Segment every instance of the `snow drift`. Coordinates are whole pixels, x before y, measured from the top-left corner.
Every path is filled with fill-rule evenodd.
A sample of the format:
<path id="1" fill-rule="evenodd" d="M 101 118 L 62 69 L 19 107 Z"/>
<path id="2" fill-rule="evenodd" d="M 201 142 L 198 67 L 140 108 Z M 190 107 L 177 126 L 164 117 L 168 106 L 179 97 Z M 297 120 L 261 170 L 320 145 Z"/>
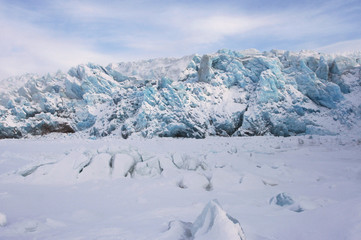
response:
<path id="1" fill-rule="evenodd" d="M 111 64 L 106 67 L 92 64 L 82 65 L 72 68 L 66 73 L 58 73 L 41 77 L 29 74 L 16 78 L 7 79 L 1 82 L 0 99 L 0 138 L 19 138 L 31 135 L 43 135 L 54 132 L 67 133 L 81 132 L 86 135 L 96 137 L 115 135 L 125 138 L 133 134 L 149 138 L 154 136 L 203 138 L 210 135 L 227 136 L 247 136 L 271 134 L 277 136 L 288 136 L 304 134 L 337 134 L 342 131 L 348 130 L 358 125 L 361 115 L 360 91 L 361 77 L 360 54 L 351 54 L 343 56 L 336 56 L 304 51 L 298 53 L 274 50 L 262 53 L 255 50 L 239 51 L 221 50 L 216 53 L 202 56 L 194 55 L 176 59 L 158 59 L 136 62 Z"/>

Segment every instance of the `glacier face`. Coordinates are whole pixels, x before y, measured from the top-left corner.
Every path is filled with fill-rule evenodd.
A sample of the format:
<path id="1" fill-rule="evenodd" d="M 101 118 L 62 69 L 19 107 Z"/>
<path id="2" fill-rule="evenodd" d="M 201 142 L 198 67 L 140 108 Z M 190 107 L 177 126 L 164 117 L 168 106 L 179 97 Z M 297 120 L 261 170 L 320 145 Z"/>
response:
<path id="1" fill-rule="evenodd" d="M 357 53 L 340 56 L 327 55 L 308 51 L 294 52 L 275 50 L 261 53 L 256 50 L 238 51 L 220 50 L 216 53 L 201 56 L 195 55 L 178 58 L 168 58 L 116 64 L 111 64 L 105 67 L 92 64 L 82 65 L 72 68 L 66 73 L 59 72 L 53 75 L 39 76 L 29 74 L 16 78 L 7 79 L 1 82 L 0 99 L 0 138 L 19 138 L 31 135 L 44 135 L 52 132 L 71 133 L 78 132 L 95 137 L 118 135 L 124 138 L 134 134 L 149 138 L 154 136 L 167 137 L 183 137 L 202 138 L 213 135 L 224 136 L 247 136 L 271 134 L 277 136 L 287 136 L 305 134 L 336 134 L 359 125 L 361 114 L 361 54 Z"/>

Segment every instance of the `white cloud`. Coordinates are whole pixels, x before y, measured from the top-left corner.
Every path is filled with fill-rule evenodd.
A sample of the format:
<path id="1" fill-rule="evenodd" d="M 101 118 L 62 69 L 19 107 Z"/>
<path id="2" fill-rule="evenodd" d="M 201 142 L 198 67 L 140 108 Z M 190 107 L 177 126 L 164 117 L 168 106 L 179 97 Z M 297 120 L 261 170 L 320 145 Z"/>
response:
<path id="1" fill-rule="evenodd" d="M 224 16 L 211 16 L 211 17 L 199 19 L 193 22 L 192 30 L 198 32 L 210 32 L 217 35 L 230 35 L 242 33 L 247 31 L 252 30 L 257 27 L 266 25 L 267 23 L 259 19 L 248 17 Z"/>
<path id="2" fill-rule="evenodd" d="M 275 24 L 275 20 L 266 19 L 260 16 L 234 16 L 225 14 L 192 19 L 187 23 L 190 27 L 183 28 L 184 34 L 190 36 L 187 38 L 195 44 L 212 43 L 217 42 L 229 36 L 245 34 L 250 31 L 254 31 L 260 28 Z"/>
<path id="3" fill-rule="evenodd" d="M 325 46 L 317 48 L 315 50 L 326 53 L 345 53 L 350 52 L 361 51 L 361 39 L 354 39 L 356 40 L 351 40 L 338 42 Z"/>
<path id="4" fill-rule="evenodd" d="M 2 79 L 14 75 L 22 74 L 27 72 L 43 74 L 49 72 L 54 72 L 60 69 L 65 71 L 72 66 L 83 63 L 92 62 L 105 64 L 111 61 L 115 61 L 114 57 L 99 53 L 93 50 L 91 45 L 87 44 L 83 39 L 78 39 L 67 36 L 60 36 L 52 35 L 52 32 L 39 28 L 32 24 L 28 24 L 21 21 L 12 21 L 8 19 L 4 19 L 0 18 L 0 28 L 2 32 L 0 44 L 0 50 L 2 53 L 0 56 L 0 78 Z"/>
<path id="5" fill-rule="evenodd" d="M 2 32 L 0 36 L 0 78 L 27 72 L 36 72 L 40 73 L 53 72 L 59 69 L 66 70 L 71 66 L 91 61 L 99 64 L 144 58 L 164 56 L 180 56 L 197 52 L 207 52 L 214 51 L 220 48 L 243 48 L 243 42 L 249 43 L 248 47 L 261 48 L 288 48 L 293 51 L 301 47 L 313 48 L 332 41 L 332 37 L 342 34 L 355 32 L 356 23 L 344 20 L 348 17 L 331 11 L 338 8 L 340 4 L 336 6 L 337 1 L 322 5 L 304 7 L 300 9 L 289 8 L 266 12 L 248 12 L 239 6 L 234 7 L 229 4 L 201 3 L 195 2 L 191 5 L 180 2 L 161 5 L 159 1 L 146 1 L 142 0 L 97 2 L 93 1 L 62 1 L 54 0 L 35 10 L 21 6 L 16 7 L 3 1 L 0 5 L 0 28 Z M 327 47 L 341 47 L 341 43 Z M 360 44 L 355 40 L 354 45 Z"/>

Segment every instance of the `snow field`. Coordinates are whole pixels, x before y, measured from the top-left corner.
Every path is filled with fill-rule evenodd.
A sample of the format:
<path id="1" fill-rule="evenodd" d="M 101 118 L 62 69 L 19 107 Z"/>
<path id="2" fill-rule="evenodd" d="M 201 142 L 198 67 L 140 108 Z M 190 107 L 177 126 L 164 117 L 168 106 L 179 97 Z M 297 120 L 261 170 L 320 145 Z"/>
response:
<path id="1" fill-rule="evenodd" d="M 158 138 L 154 139 L 128 139 L 106 138 L 99 140 L 85 140 L 70 138 L 19 140 L 0 140 L 0 211 L 7 216 L 7 224 L 0 228 L 0 239 L 189 239 L 257 239 L 358 239 L 361 233 L 361 188 L 360 141 L 359 137 L 318 137 L 305 136 L 288 138 L 274 137 L 183 139 Z"/>

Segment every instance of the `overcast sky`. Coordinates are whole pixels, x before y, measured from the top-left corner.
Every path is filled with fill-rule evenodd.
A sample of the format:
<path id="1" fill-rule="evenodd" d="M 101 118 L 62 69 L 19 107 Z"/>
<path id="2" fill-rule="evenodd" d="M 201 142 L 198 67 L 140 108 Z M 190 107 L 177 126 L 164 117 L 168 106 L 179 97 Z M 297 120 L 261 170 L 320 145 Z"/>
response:
<path id="1" fill-rule="evenodd" d="M 326 52 L 336 52 L 361 50 L 361 0 L 355 0 L 300 0 L 296 1 L 276 0 L 240 0 L 236 1 L 188 0 L 151 0 L 114 1 L 48 0 L 0 0 L 0 79 L 29 72 L 42 74 L 59 70 L 66 71 L 69 67 L 88 62 L 105 65 L 111 62 L 115 62 L 162 57 L 178 57 L 195 53 L 211 53 L 223 48 L 235 50 L 254 48 L 261 50 L 281 49 L 292 50 L 310 49 Z"/>

